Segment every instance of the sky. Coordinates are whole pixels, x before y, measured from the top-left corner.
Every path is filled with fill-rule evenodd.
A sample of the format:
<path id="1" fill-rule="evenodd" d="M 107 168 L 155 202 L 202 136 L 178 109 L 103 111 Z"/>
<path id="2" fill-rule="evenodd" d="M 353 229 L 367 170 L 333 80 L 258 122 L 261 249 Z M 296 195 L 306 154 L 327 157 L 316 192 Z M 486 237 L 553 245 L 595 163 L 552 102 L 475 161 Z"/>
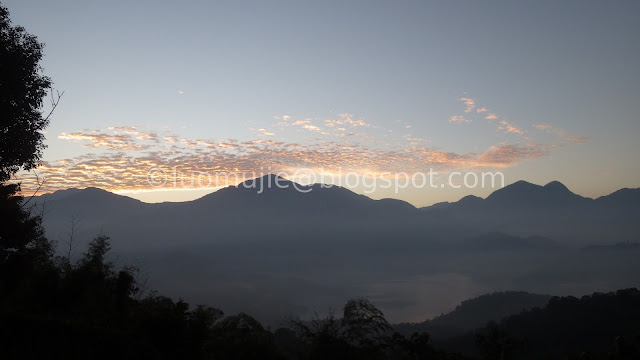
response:
<path id="1" fill-rule="evenodd" d="M 14 22 L 45 42 L 43 72 L 53 80 L 55 89 L 64 93 L 45 133 L 47 147 L 37 176 L 46 181 L 40 192 L 94 186 L 151 202 L 191 200 L 236 181 L 220 174 L 280 173 L 299 182 L 331 181 L 373 198 L 396 197 L 419 207 L 468 195 L 487 196 L 500 186 L 470 186 L 485 173 L 503 173 L 505 185 L 520 180 L 543 185 L 556 179 L 581 196 L 598 197 L 624 187 L 640 187 L 640 121 L 637 108 L 640 97 L 640 3 L 632 1 L 605 2 L 579 1 L 431 1 L 137 1 L 3 0 Z M 26 192 L 34 188 L 34 174 L 18 174 Z M 428 187 L 423 185 L 429 170 L 434 174 Z"/>

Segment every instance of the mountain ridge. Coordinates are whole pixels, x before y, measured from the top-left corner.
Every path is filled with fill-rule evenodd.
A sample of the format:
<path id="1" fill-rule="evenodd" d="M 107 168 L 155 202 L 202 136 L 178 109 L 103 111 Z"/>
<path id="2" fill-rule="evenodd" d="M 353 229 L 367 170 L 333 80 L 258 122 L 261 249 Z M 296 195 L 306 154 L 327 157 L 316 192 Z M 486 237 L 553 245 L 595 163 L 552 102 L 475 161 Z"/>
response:
<path id="1" fill-rule="evenodd" d="M 76 236 L 85 243 L 99 232 L 111 236 L 113 253 L 119 258 L 144 262 L 154 277 L 154 288 L 171 295 L 182 296 L 191 302 L 219 304 L 231 311 L 253 311 L 264 319 L 281 314 L 259 312 L 262 308 L 290 306 L 287 310 L 310 311 L 341 303 L 346 295 L 377 294 L 389 313 L 412 318 L 432 301 L 437 310 L 450 306 L 423 294 L 430 291 L 453 294 L 453 301 L 484 291 L 507 289 L 549 293 L 577 293 L 600 285 L 582 283 L 585 272 L 598 271 L 592 278 L 605 279 L 618 287 L 625 287 L 637 266 L 636 251 L 578 251 L 588 245 L 637 242 L 639 202 L 635 201 L 638 189 L 622 190 L 599 200 L 575 198 L 558 184 L 544 186 L 521 183 L 504 191 L 506 201 L 491 201 L 473 196 L 423 211 L 404 201 L 392 199 L 375 200 L 339 186 L 307 185 L 308 194 L 289 189 L 271 188 L 258 194 L 255 188 L 228 187 L 189 202 L 147 203 L 97 189 L 73 190 L 55 194 L 60 199 L 47 201 L 43 225 L 48 237 L 63 245 L 69 231 L 69 221 L 75 214 L 81 217 L 81 230 Z M 547 193 L 542 204 L 510 199 L 509 193 L 522 194 L 524 188 L 524 199 Z M 543 203 L 555 199 L 557 193 L 560 201 L 578 205 L 566 207 Z M 409 301 L 396 301 L 395 293 L 404 294 Z M 263 183 L 276 178 L 262 178 Z"/>
<path id="2" fill-rule="evenodd" d="M 111 224 L 116 227 L 123 227 L 115 223 L 128 223 L 132 228 L 172 226 L 199 229 L 212 229 L 217 225 L 225 227 L 256 223 L 268 227 L 287 226 L 292 229 L 313 228 L 322 226 L 334 228 L 353 228 L 358 224 L 367 228 L 386 228 L 388 232 L 400 227 L 399 232 L 416 239 L 425 234 L 433 241 L 447 241 L 451 238 L 472 238 L 479 234 L 500 233 L 523 238 L 537 236 L 567 243 L 577 243 L 583 246 L 600 243 L 614 232 L 623 235 L 611 241 L 637 241 L 636 233 L 640 231 L 633 214 L 640 210 L 640 189 L 622 189 L 594 200 L 574 194 L 559 182 L 553 181 L 543 186 L 521 181 L 497 190 L 485 198 L 469 195 L 455 202 L 445 202 L 418 209 L 408 202 L 396 199 L 373 199 L 340 186 L 319 184 L 301 185 L 286 179 L 270 174 L 227 187 L 197 199 L 183 202 L 145 203 L 135 199 L 96 188 L 57 191 L 52 195 L 47 194 L 35 198 L 34 204 L 47 199 L 47 205 L 57 206 L 59 219 L 66 224 L 71 216 L 79 214 L 91 219 L 90 223 Z"/>
<path id="3" fill-rule="evenodd" d="M 589 200 L 604 200 L 611 197 L 631 195 L 640 197 L 640 188 L 631 188 L 627 187 L 616 190 L 611 193 L 594 198 L 585 197 L 571 192 L 567 186 L 560 182 L 555 180 L 543 185 L 539 185 L 523 180 L 520 180 L 496 190 L 484 198 L 474 195 L 466 195 L 456 201 L 445 201 L 426 206 L 415 208 L 422 209 L 427 209 L 433 207 L 445 207 L 449 205 L 468 202 L 476 202 L 479 200 L 487 200 L 503 194 L 505 191 L 511 194 L 516 190 L 520 191 L 527 190 L 535 192 L 548 192 L 568 194 L 573 197 Z M 269 174 L 252 179 L 246 180 L 236 185 L 232 185 L 220 189 L 193 200 L 164 202 L 167 203 L 187 203 L 199 200 L 214 195 L 222 190 L 232 188 L 239 189 L 243 188 L 250 191 L 257 191 L 253 183 L 264 184 L 272 184 L 271 187 L 263 188 L 263 190 L 276 189 L 281 189 L 275 186 L 276 181 L 282 185 L 287 185 L 285 189 L 294 189 L 311 190 L 315 190 L 335 187 L 336 188 L 344 189 L 355 194 L 360 195 L 347 188 L 336 185 L 319 183 L 303 185 L 275 174 Z M 126 195 L 119 194 L 96 187 L 88 187 L 84 188 L 72 188 L 57 190 L 53 192 L 35 196 L 35 198 L 58 200 L 68 196 L 88 191 L 97 191 L 111 194 L 136 200 L 146 204 L 159 204 L 145 202 Z M 393 198 L 384 198 L 377 200 L 394 200 L 406 202 L 406 201 Z"/>

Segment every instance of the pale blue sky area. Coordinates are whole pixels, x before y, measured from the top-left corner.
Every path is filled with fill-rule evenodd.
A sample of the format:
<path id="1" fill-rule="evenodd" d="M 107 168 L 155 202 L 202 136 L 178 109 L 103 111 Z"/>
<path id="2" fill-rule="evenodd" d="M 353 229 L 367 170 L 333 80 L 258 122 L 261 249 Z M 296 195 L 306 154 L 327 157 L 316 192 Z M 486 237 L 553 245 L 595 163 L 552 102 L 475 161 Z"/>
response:
<path id="1" fill-rule="evenodd" d="M 415 153 L 415 146 L 472 157 L 485 152 L 492 146 L 511 144 L 541 152 L 534 156 L 514 155 L 503 168 L 508 183 L 522 179 L 541 184 L 559 179 L 575 192 L 592 197 L 606 194 L 619 188 L 640 186 L 639 142 L 640 124 L 637 108 L 640 98 L 640 3 L 635 1 L 509 1 L 331 1 L 313 2 L 285 1 L 93 1 L 3 0 L 13 20 L 45 43 L 44 71 L 65 94 L 48 128 L 45 161 L 52 164 L 67 158 L 77 166 L 81 158 L 122 152 L 133 158 L 145 157 L 144 150 L 130 151 L 60 134 L 105 133 L 113 126 L 133 126 L 161 137 L 170 134 L 187 140 L 210 139 L 215 141 L 268 139 L 288 143 L 322 146 L 327 142 L 357 144 L 377 151 L 398 150 Z M 375 193 L 372 197 L 395 196 L 419 205 L 457 199 L 466 194 L 487 195 L 491 190 L 411 190 L 399 194 Z M 362 120 L 366 125 L 347 124 L 354 136 L 342 137 L 322 131 L 327 119 L 343 119 Z M 155 200 L 185 198 L 186 191 L 175 196 L 157 195 Z M 476 102 L 467 114 L 463 98 Z M 140 190 L 139 185 L 118 185 L 120 189 Z M 457 115 L 471 122 L 449 121 Z M 446 163 L 443 168 L 471 168 Z M 487 114 L 496 114 L 496 119 L 486 119 Z M 90 186 L 90 181 L 72 184 Z M 292 124 L 308 118 L 309 123 Z"/>

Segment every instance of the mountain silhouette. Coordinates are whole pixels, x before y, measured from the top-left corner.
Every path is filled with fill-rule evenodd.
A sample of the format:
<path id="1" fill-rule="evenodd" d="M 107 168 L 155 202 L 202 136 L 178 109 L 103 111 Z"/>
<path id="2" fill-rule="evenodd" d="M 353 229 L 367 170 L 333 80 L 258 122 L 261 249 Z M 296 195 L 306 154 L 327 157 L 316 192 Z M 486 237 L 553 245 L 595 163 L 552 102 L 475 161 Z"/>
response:
<path id="1" fill-rule="evenodd" d="M 487 197 L 486 201 L 494 206 L 513 207 L 527 207 L 538 206 L 552 208 L 558 206 L 574 206 L 587 199 L 573 193 L 565 186 L 557 181 L 553 181 L 543 186 L 532 184 L 525 181 L 519 181 L 501 189 L 497 190 Z"/>
<path id="2" fill-rule="evenodd" d="M 122 219 L 129 218 L 146 210 L 150 210 L 154 206 L 126 196 L 118 195 L 98 188 L 91 187 L 83 189 L 75 189 L 59 190 L 53 193 L 34 198 L 35 202 L 30 200 L 29 205 L 33 206 L 36 212 L 44 212 L 45 227 L 54 238 L 56 233 L 66 232 L 69 222 L 73 219 L 80 222 L 85 229 L 111 223 L 117 222 Z"/>
<path id="3" fill-rule="evenodd" d="M 602 240 L 611 238 L 612 242 L 619 241 L 635 241 L 640 227 L 633 218 L 633 214 L 640 210 L 640 189 L 623 189 L 597 199 L 586 198 L 572 192 L 560 182 L 554 181 L 542 186 L 523 181 L 518 181 L 494 192 L 485 199 L 474 197 L 466 197 L 457 202 L 436 205 L 421 209 L 451 226 L 471 226 L 484 232 L 495 231 L 525 237 L 536 235 L 579 246 L 602 242 Z"/>
<path id="4" fill-rule="evenodd" d="M 390 294 L 378 300 L 390 306 L 384 310 L 390 314 L 414 312 L 421 314 L 444 305 L 424 299 L 437 300 L 437 296 L 422 297 L 424 292 L 453 293 L 459 301 L 489 290 L 511 289 L 547 293 L 576 293 L 598 290 L 603 282 L 621 288 L 627 286 L 635 269 L 640 271 L 636 260 L 638 249 L 633 247 L 611 252 L 572 250 L 588 246 L 635 242 L 640 229 L 637 221 L 639 189 L 624 189 L 594 200 L 574 194 L 558 181 L 541 186 L 521 181 L 496 191 L 486 198 L 467 196 L 458 201 L 419 209 L 403 201 L 391 199 L 375 200 L 341 187 L 318 184 L 302 185 L 270 175 L 222 189 L 193 201 L 150 204 L 95 188 L 64 190 L 34 198 L 30 205 L 41 206 L 46 200 L 44 226 L 48 237 L 61 243 L 67 238 L 72 215 L 81 219 L 78 253 L 97 232 L 111 236 L 114 256 L 122 262 L 139 264 L 152 274 L 153 286 L 163 293 L 184 297 L 191 302 L 216 304 L 230 311 L 250 311 L 263 320 L 277 321 L 283 313 L 311 311 L 342 303 L 351 296 L 361 296 L 362 292 Z M 403 292 L 411 300 L 395 301 L 394 292 Z M 586 274 L 592 274 L 593 283 L 585 283 Z M 409 305 L 419 299 L 421 308 Z"/>
<path id="5" fill-rule="evenodd" d="M 624 359 L 637 359 L 639 353 L 637 337 L 638 331 L 637 325 L 640 320 L 640 292 L 635 287 L 606 293 L 599 292 L 579 297 L 568 296 L 564 297 L 555 296 L 549 299 L 546 305 L 522 311 L 489 324 L 484 328 L 442 341 L 438 344 L 446 349 L 453 349 L 465 355 L 476 357 L 480 355 L 477 345 L 478 336 L 493 339 L 499 338 L 504 344 L 507 337 L 513 343 L 524 343 L 525 350 L 522 354 L 524 358 L 545 359 L 579 358 L 583 357 L 599 359 L 611 358 Z"/>
<path id="6" fill-rule="evenodd" d="M 363 224 L 375 229 L 415 239 L 423 238 L 426 233 L 428 239 L 448 241 L 451 237 L 463 239 L 489 233 L 499 233 L 522 237 L 540 236 L 560 242 L 583 246 L 600 243 L 613 235 L 610 243 L 636 241 L 640 227 L 633 216 L 640 208 L 640 189 L 623 189 L 595 200 L 574 194 L 560 182 L 554 181 L 542 186 L 522 181 L 516 182 L 494 192 L 485 199 L 470 195 L 456 202 L 438 204 L 418 210 L 409 203 L 394 199 L 375 200 L 342 187 L 321 184 L 301 185 L 276 175 L 270 174 L 224 188 L 198 199 L 186 202 L 150 204 L 95 188 L 63 190 L 37 197 L 35 203 L 45 202 L 50 220 L 46 224 L 59 223 L 66 224 L 71 216 L 79 215 L 89 224 L 100 224 L 117 228 L 126 225 L 132 228 L 174 228 L 168 233 L 187 230 L 191 233 L 210 230 L 215 227 L 228 227 L 233 224 L 243 224 L 243 231 L 252 224 L 270 227 L 288 226 L 291 230 L 312 228 L 361 229 Z"/>
<path id="7" fill-rule="evenodd" d="M 420 323 L 406 323 L 395 325 L 398 331 L 409 336 L 415 332 L 425 331 L 434 336 L 436 340 L 445 339 L 485 326 L 489 321 L 498 321 L 508 316 L 515 315 L 525 310 L 545 306 L 552 296 L 535 294 L 519 291 L 507 291 L 487 294 L 462 301 L 453 311 L 438 316 Z"/>
<path id="8" fill-rule="evenodd" d="M 222 195 L 233 196 L 231 202 L 240 203 L 244 205 L 268 206 L 273 210 L 279 209 L 298 214 L 308 211 L 313 213 L 320 212 L 325 212 L 325 216 L 330 216 L 338 212 L 341 216 L 350 214 L 355 215 L 374 214 L 378 212 L 401 212 L 408 215 L 414 211 L 415 207 L 405 201 L 393 199 L 374 200 L 364 195 L 357 194 L 343 187 L 323 184 L 301 185 L 272 174 L 246 181 L 234 187 L 230 187 L 203 197 L 195 202 L 211 201 L 212 205 L 216 206 L 224 199 Z M 250 204 L 244 204 L 241 200 L 247 200 Z"/>

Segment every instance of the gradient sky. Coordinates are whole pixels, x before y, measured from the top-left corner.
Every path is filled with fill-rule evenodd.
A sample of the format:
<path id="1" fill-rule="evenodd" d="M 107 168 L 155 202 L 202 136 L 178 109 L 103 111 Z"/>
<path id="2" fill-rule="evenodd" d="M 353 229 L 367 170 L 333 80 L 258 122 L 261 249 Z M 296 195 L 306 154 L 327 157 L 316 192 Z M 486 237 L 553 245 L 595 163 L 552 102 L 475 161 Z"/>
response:
<path id="1" fill-rule="evenodd" d="M 195 199 L 221 183 L 198 190 L 177 190 L 170 182 L 159 191 L 148 192 L 147 172 L 152 168 L 181 173 L 232 171 L 294 171 L 301 168 L 352 171 L 366 173 L 433 171 L 502 171 L 507 184 L 523 179 L 540 185 L 557 179 L 579 194 L 595 198 L 623 187 L 640 187 L 640 120 L 637 109 L 640 98 L 640 3 L 636 1 L 527 1 L 499 2 L 477 1 L 324 1 L 320 2 L 276 1 L 93 1 L 3 0 L 14 21 L 46 43 L 43 71 L 53 79 L 55 88 L 65 92 L 48 129 L 44 165 L 36 171 L 47 180 L 44 190 L 94 186 L 150 201 Z M 368 196 L 400 198 L 418 206 L 457 200 L 468 193 L 486 197 L 495 188 L 453 189 L 410 188 L 400 191 L 378 190 Z M 29 176 L 21 174 L 25 189 L 30 186 Z"/>

